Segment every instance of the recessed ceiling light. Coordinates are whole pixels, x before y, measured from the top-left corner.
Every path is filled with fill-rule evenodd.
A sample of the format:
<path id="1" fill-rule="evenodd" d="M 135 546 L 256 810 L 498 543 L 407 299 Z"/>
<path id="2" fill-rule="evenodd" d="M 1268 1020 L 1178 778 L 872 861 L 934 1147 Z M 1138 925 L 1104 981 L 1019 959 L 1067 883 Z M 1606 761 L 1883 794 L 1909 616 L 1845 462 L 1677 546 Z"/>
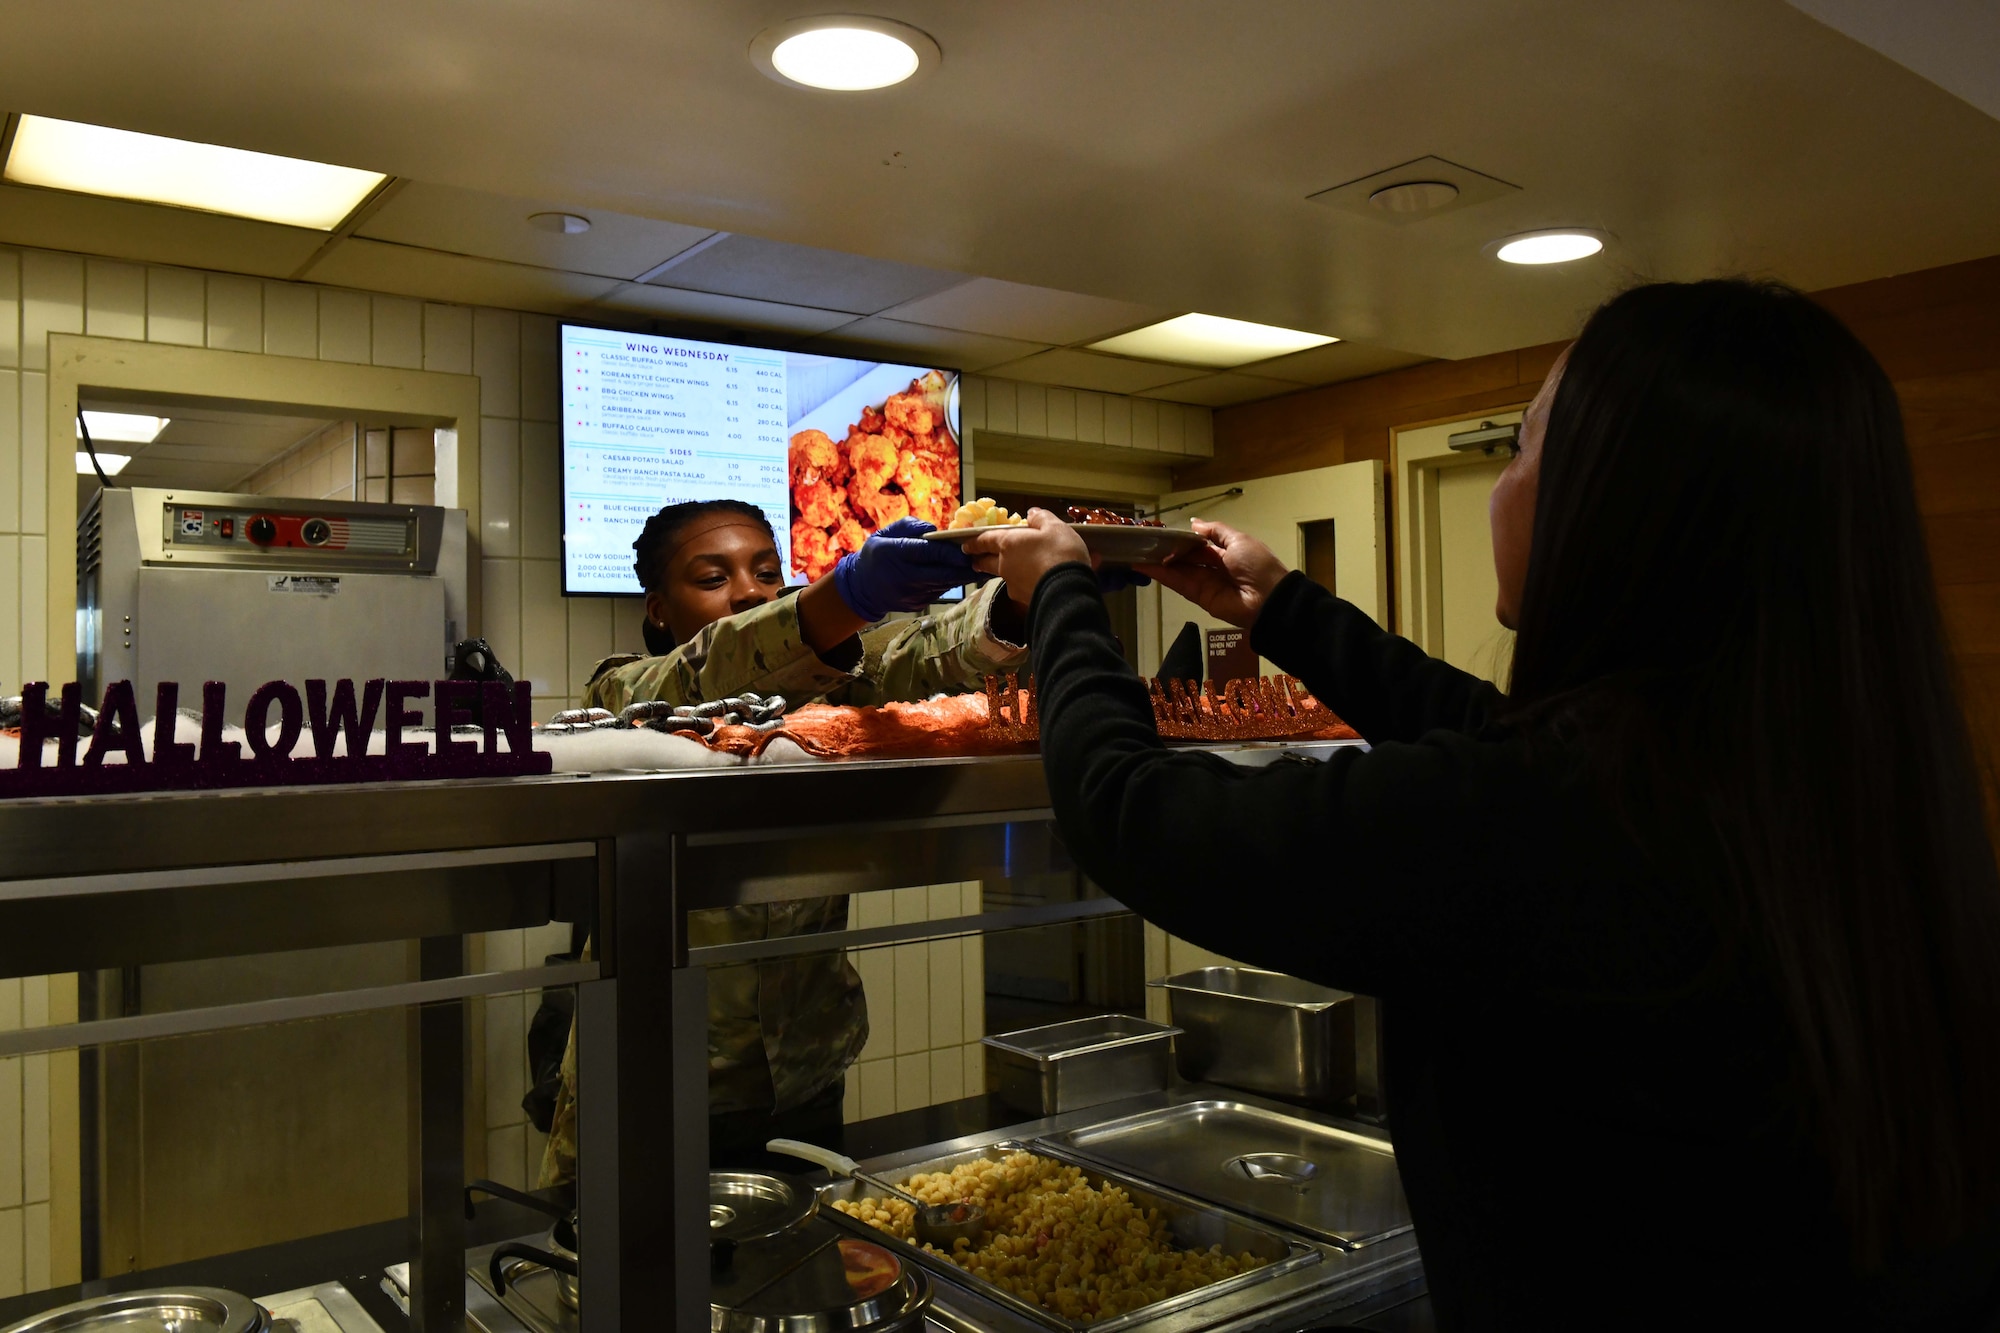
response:
<path id="1" fill-rule="evenodd" d="M 157 203 L 325 231 L 334 229 L 387 178 L 380 173 L 25 114 L 20 118 L 4 172 L 5 180 L 22 184 Z"/>
<path id="2" fill-rule="evenodd" d="M 1336 337 L 1196 313 L 1191 313 L 1087 345 L 1090 349 L 1146 359 L 1215 367 L 1237 366 L 1340 341 Z"/>
<path id="3" fill-rule="evenodd" d="M 942 58 L 936 41 L 918 29 L 896 21 L 869 16 L 825 15 L 786 22 L 757 34 L 749 53 L 761 71 L 778 81 L 823 90 L 848 92 L 875 90 L 903 83 Z"/>
<path id="4" fill-rule="evenodd" d="M 531 214 L 526 218 L 529 225 L 539 230 L 566 235 L 578 235 L 589 231 L 593 223 L 586 217 L 571 213 L 550 211 Z"/>
<path id="5" fill-rule="evenodd" d="M 1488 253 L 1507 263 L 1522 265 L 1542 265 L 1563 263 L 1585 258 L 1598 253 L 1604 248 L 1604 235 L 1594 231 L 1570 228 L 1541 230 L 1504 238 L 1487 246 Z"/>
<path id="6" fill-rule="evenodd" d="M 106 476 L 116 476 L 131 460 L 131 456 L 99 451 L 96 456 L 97 462 Z M 92 464 L 91 456 L 88 452 L 80 450 L 75 453 L 75 463 L 76 473 L 81 476 L 96 476 L 96 469 Z"/>
<path id="7" fill-rule="evenodd" d="M 83 420 L 76 437 L 81 438 L 86 427 L 93 442 L 151 443 L 169 423 L 170 419 L 155 416 L 93 410 L 85 410 L 81 413 Z"/>

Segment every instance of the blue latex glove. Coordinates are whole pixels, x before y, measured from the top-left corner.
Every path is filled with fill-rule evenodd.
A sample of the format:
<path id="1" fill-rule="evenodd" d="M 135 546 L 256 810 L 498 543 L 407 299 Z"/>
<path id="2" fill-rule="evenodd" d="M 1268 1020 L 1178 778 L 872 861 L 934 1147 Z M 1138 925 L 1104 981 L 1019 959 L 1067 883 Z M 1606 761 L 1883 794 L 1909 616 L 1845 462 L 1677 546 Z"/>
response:
<path id="1" fill-rule="evenodd" d="M 861 550 L 843 555 L 832 572 L 836 591 L 850 610 L 871 623 L 894 611 L 918 611 L 930 606 L 942 594 L 978 580 L 970 559 L 957 544 L 923 540 L 923 534 L 934 531 L 933 524 L 908 516 L 886 526 L 868 538 Z"/>

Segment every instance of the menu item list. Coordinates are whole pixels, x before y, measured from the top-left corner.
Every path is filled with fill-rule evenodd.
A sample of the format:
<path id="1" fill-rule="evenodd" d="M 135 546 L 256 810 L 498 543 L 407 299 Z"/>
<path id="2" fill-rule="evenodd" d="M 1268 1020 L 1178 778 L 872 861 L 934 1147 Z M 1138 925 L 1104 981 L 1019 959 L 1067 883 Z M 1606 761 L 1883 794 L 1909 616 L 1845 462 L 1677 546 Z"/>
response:
<path id="1" fill-rule="evenodd" d="M 565 436 L 563 485 L 565 586 L 569 592 L 636 594 L 632 545 L 647 519 L 664 506 L 691 500 L 738 499 L 756 505 L 770 518 L 786 569 L 791 566 L 786 418 L 786 363 L 782 353 L 744 347 L 564 326 L 562 349 Z"/>

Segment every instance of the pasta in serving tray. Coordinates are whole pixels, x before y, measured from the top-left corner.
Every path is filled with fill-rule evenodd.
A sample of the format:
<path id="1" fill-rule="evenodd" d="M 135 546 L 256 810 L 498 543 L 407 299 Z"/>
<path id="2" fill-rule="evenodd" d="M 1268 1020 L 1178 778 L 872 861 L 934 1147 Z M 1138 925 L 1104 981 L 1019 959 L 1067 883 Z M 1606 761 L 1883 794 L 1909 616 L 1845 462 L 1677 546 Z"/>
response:
<path id="1" fill-rule="evenodd" d="M 1066 1327 L 1091 1327 L 1188 1301 L 1292 1265 L 1298 1252 L 1275 1234 L 1221 1220 L 1146 1189 L 1011 1144 L 997 1149 L 959 1155 L 902 1179 L 903 1187 L 931 1204 L 967 1200 L 985 1208 L 990 1229 L 980 1243 L 960 1239 L 949 1254 L 930 1245 L 917 1248 L 934 1263 L 940 1259 Z M 902 1200 L 864 1190 L 831 1199 L 831 1208 L 914 1247 L 914 1207 Z"/>

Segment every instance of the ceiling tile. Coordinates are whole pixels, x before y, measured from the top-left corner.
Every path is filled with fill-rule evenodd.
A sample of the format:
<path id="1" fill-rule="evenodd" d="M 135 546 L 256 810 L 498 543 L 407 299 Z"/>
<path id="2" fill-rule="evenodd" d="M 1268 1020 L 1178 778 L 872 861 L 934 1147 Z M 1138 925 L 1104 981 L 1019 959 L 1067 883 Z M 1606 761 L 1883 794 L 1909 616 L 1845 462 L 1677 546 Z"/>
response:
<path id="1" fill-rule="evenodd" d="M 1213 407 L 1223 407 L 1299 391 L 1301 384 L 1232 372 L 1205 375 L 1187 381 L 1144 392 L 1139 396 Z"/>
<path id="2" fill-rule="evenodd" d="M 616 280 L 500 261 L 449 254 L 417 247 L 353 237 L 338 244 L 305 275 L 310 281 L 452 302 L 563 314 L 618 287 Z"/>
<path id="3" fill-rule="evenodd" d="M 709 229 L 609 212 L 418 182 L 406 183 L 356 230 L 358 236 L 520 264 L 630 279 L 713 234 Z M 532 212 L 572 212 L 591 219 L 591 230 L 573 236 L 539 230 L 525 221 Z"/>
<path id="4" fill-rule="evenodd" d="M 1156 321 L 1176 313 L 1171 310 L 989 278 L 977 278 L 884 312 L 898 319 L 923 324 L 1058 345 L 1090 341 Z"/>
<path id="5" fill-rule="evenodd" d="M 1239 372 L 1289 381 L 1295 384 L 1322 384 L 1363 377 L 1421 363 L 1434 358 L 1395 349 L 1345 342 L 1340 342 L 1236 368 Z"/>
<path id="6" fill-rule="evenodd" d="M 172 207 L 0 184 L 0 242 L 133 260 L 275 277 L 289 276 L 326 241 L 325 233 Z"/>
<path id="7" fill-rule="evenodd" d="M 969 371 L 979 371 L 998 364 L 1019 359 L 1045 349 L 1042 344 L 955 330 L 938 328 L 876 316 L 858 320 L 800 345 L 800 350 L 833 354 L 899 357 Z"/>
<path id="8" fill-rule="evenodd" d="M 592 303 L 591 309 L 641 314 L 670 322 L 679 321 L 689 333 L 723 338 L 733 331 L 761 334 L 812 335 L 849 323 L 852 317 L 844 312 L 627 282 Z"/>
<path id="9" fill-rule="evenodd" d="M 990 368 L 989 373 L 1004 378 L 1110 392 L 1132 394 L 1193 378 L 1202 373 L 1189 367 L 1101 355 L 1084 351 L 1059 348 Z"/>
<path id="10" fill-rule="evenodd" d="M 868 257 L 733 234 L 676 264 L 653 280 L 657 285 L 862 314 L 872 314 L 962 282 L 963 275 Z"/>

